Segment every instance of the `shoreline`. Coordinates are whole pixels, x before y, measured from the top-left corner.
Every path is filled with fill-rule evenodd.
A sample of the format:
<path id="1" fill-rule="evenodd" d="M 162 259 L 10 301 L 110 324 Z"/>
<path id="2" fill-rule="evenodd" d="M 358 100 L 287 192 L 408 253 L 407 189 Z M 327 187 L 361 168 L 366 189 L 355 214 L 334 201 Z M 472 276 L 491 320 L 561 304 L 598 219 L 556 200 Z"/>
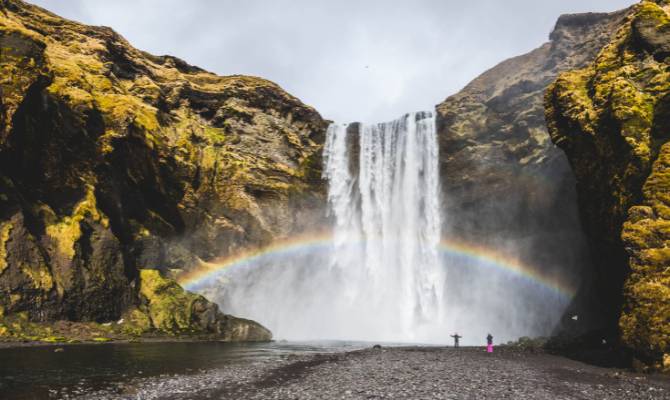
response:
<path id="1" fill-rule="evenodd" d="M 187 337 L 183 338 L 169 337 L 141 337 L 143 338 L 131 339 L 124 338 L 120 339 L 111 339 L 102 341 L 88 340 L 64 341 L 23 341 L 19 340 L 15 341 L 0 341 L 0 349 L 22 348 L 35 347 L 60 347 L 86 345 L 132 344 L 167 343 L 218 343 L 241 344 L 258 344 L 275 342 L 274 340 L 264 341 L 229 341 L 213 338 L 207 338 Z"/>
<path id="2" fill-rule="evenodd" d="M 255 399 L 290 398 L 343 398 L 347 399 L 394 398 L 421 399 L 425 398 L 538 399 L 604 398 L 613 399 L 670 399 L 670 376 L 658 374 L 643 374 L 617 368 L 599 367 L 536 349 L 531 350 L 504 346 L 497 347 L 492 354 L 488 354 L 484 346 L 454 347 L 407 347 L 370 348 L 346 352 L 300 356 L 266 370 L 248 384 L 214 392 L 216 395 Z"/>
<path id="3" fill-rule="evenodd" d="M 374 348 L 335 348 L 312 346 L 308 352 L 292 349 L 290 345 L 268 358 L 251 348 L 247 358 L 232 357 L 223 362 L 213 360 L 239 350 L 225 346 L 202 345 L 221 341 L 166 338 L 152 338 L 138 343 L 159 344 L 148 353 L 120 350 L 128 358 L 125 363 L 105 365 L 111 373 L 100 382 L 95 375 L 77 376 L 87 368 L 80 365 L 81 360 L 88 360 L 87 354 L 112 354 L 96 350 L 90 353 L 80 347 L 91 343 L 60 344 L 35 342 L 26 342 L 14 347 L 42 347 L 43 361 L 74 357 L 63 377 L 79 376 L 71 386 L 63 385 L 60 376 L 49 383 L 39 383 L 29 389 L 24 386 L 9 386 L 17 396 L 27 389 L 33 393 L 56 393 L 65 398 L 76 392 L 82 399 L 110 400 L 140 398 L 181 399 L 186 392 L 194 400 L 217 398 L 255 399 L 260 400 L 283 398 L 318 399 L 506 399 L 561 399 L 606 398 L 612 400 L 670 399 L 670 376 L 635 373 L 629 370 L 599 367 L 536 349 L 500 346 L 490 355 L 483 346 L 466 346 L 458 348 L 439 346 L 405 346 Z M 193 352 L 188 345 L 171 347 L 171 343 L 196 343 L 201 345 L 198 352 Z M 66 346 L 80 348 L 55 355 L 52 349 Z M 34 372 L 29 364 L 23 366 L 24 376 L 30 377 Z M 130 344 L 135 342 L 117 341 L 102 344 Z M 89 382 L 83 387 L 77 384 L 83 379 Z M 245 343 L 224 342 L 244 347 Z M 136 366 L 132 357 L 143 361 Z M 12 357 L 22 357 L 19 350 Z M 153 354 L 147 360 L 142 354 Z M 127 364 L 135 366 L 128 371 Z M 63 368 L 56 365 L 46 368 Z"/>
<path id="4" fill-rule="evenodd" d="M 244 344 L 293 343 L 299 344 L 308 343 L 336 342 L 349 343 L 350 341 L 327 340 L 321 341 L 317 340 L 311 341 L 273 340 L 263 341 L 229 341 L 218 339 L 214 337 L 189 337 L 159 336 L 149 337 L 111 339 L 102 341 L 97 341 L 88 339 L 68 341 L 14 340 L 0 340 L 0 349 L 35 347 L 58 347 L 84 345 L 131 344 L 170 343 L 222 343 L 244 345 Z M 315 355 L 339 353 L 353 353 L 379 350 L 372 347 L 379 345 L 383 351 L 390 349 L 416 351 L 438 349 L 465 350 L 480 350 L 485 353 L 487 346 L 461 346 L 457 348 L 448 345 L 432 344 L 389 344 L 370 342 L 361 342 L 351 341 L 351 343 L 364 343 L 369 346 L 359 349 L 353 350 L 325 351 L 321 353 L 315 353 Z M 541 347 L 519 347 L 502 344 L 494 346 L 495 350 L 505 349 L 520 352 L 552 354 L 561 357 L 565 355 L 551 352 Z"/>
<path id="5" fill-rule="evenodd" d="M 84 345 L 125 344 L 185 343 L 224 343 L 242 345 L 248 344 L 289 343 L 307 343 L 311 341 L 292 341 L 271 339 L 267 341 L 229 341 L 218 339 L 213 336 L 177 336 L 158 335 L 133 338 L 124 337 L 108 338 L 104 340 L 82 339 L 69 339 L 62 341 L 25 340 L 0 340 L 0 349 L 43 347 L 64 347 Z M 583 363 L 587 365 L 608 369 L 642 373 L 649 376 L 660 373 L 652 370 L 644 372 L 635 371 L 631 364 L 624 362 L 612 362 L 611 358 L 617 355 L 615 351 L 606 351 L 594 348 L 582 349 L 578 354 L 572 349 L 559 350 L 546 348 L 541 346 L 521 346 L 506 344 L 494 345 L 494 352 L 509 352 L 533 354 L 545 354 L 563 358 Z M 369 350 L 375 351 L 374 346 L 380 345 L 382 350 L 390 349 L 416 351 L 435 349 L 444 349 L 469 351 L 476 350 L 486 353 L 486 346 L 462 346 L 455 348 L 449 345 L 415 344 L 389 344 L 370 342 L 351 342 L 364 344 L 368 346 L 355 350 L 339 350 L 334 353 L 352 353 Z M 315 343 L 332 342 L 339 342 L 335 340 L 328 340 L 324 341 L 314 341 Z M 325 350 L 323 354 L 334 354 Z M 348 341 L 340 341 L 344 344 Z"/>

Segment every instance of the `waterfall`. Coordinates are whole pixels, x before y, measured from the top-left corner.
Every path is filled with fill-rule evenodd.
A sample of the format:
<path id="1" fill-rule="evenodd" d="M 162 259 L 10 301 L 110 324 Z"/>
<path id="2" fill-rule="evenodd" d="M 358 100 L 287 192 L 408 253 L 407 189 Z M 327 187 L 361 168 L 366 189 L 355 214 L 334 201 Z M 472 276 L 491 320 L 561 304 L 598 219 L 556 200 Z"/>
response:
<path id="1" fill-rule="evenodd" d="M 434 116 L 430 113 L 410 113 L 395 121 L 371 125 L 349 125 L 333 124 L 329 127 L 324 152 L 324 178 L 329 182 L 328 205 L 333 220 L 334 248 L 330 258 L 330 266 L 346 284 L 342 289 L 343 306 L 350 309 L 352 322 L 365 325 L 377 336 L 390 340 L 428 340 L 423 330 L 439 324 L 444 318 L 443 302 L 445 277 L 438 252 L 441 222 L 439 199 L 438 153 Z"/>
<path id="2" fill-rule="evenodd" d="M 300 340 L 360 340 L 385 342 L 446 343 L 455 331 L 463 336 L 462 344 L 481 344 L 489 331 L 499 340 L 512 340 L 524 335 L 547 335 L 557 322 L 571 298 L 552 289 L 551 282 L 533 274 L 533 270 L 504 254 L 513 254 L 514 246 L 499 253 L 456 244 L 440 244 L 442 222 L 438 166 L 438 151 L 434 116 L 429 113 L 411 113 L 391 122 L 376 124 L 333 124 L 328 128 L 324 152 L 323 175 L 328 185 L 329 235 L 300 236 L 297 242 L 282 245 L 252 257 L 245 257 L 198 285 L 197 290 L 218 302 L 224 312 L 259 321 L 271 330 L 277 339 Z M 320 220 L 313 228 L 316 233 L 324 230 Z"/>

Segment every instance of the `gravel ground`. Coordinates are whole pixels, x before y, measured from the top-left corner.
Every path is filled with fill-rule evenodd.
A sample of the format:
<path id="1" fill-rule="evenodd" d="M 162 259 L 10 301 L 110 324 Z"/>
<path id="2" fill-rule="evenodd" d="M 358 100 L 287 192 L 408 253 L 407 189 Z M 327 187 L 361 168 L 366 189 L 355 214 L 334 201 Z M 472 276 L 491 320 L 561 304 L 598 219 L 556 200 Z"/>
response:
<path id="1" fill-rule="evenodd" d="M 384 348 L 342 353 L 290 357 L 280 362 L 246 364 L 220 370 L 205 371 L 190 376 L 158 377 L 117 388 L 112 392 L 88 394 L 83 398 L 166 399 L 598 399 L 670 399 L 670 377 L 642 375 L 619 370 L 595 367 L 553 355 L 510 349 L 497 349 L 492 356 L 477 348 Z"/>

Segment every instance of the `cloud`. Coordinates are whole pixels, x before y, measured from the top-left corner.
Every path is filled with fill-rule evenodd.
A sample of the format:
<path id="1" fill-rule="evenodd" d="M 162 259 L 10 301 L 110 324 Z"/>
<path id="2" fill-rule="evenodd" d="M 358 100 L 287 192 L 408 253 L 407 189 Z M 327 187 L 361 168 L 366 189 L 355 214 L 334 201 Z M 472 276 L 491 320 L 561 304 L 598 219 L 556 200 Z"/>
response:
<path id="1" fill-rule="evenodd" d="M 344 122 L 356 120 L 370 122 L 390 120 L 406 112 L 429 109 L 449 95 L 456 92 L 476 76 L 504 59 L 524 53 L 545 42 L 558 16 L 564 13 L 594 11 L 613 11 L 630 5 L 632 0 L 508 0 L 504 2 L 496 0 L 423 0 L 412 2 L 404 0 L 334 0 L 330 1 L 300 0 L 222 0 L 181 1 L 173 0 L 119 0 L 112 2 L 101 0 L 32 0 L 37 4 L 65 17 L 89 24 L 111 26 L 137 47 L 155 54 L 171 54 L 221 75 L 238 74 L 256 75 L 275 81 L 291 93 L 317 109 L 326 118 Z"/>

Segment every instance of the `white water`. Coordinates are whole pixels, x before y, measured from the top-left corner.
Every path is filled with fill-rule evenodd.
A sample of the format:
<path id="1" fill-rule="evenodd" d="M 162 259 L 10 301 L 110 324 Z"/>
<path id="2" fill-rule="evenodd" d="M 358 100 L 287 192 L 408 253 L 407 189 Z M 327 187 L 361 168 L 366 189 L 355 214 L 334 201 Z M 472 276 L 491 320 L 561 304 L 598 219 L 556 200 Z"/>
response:
<path id="1" fill-rule="evenodd" d="M 436 140 L 434 118 L 428 113 L 412 113 L 392 122 L 360 126 L 360 134 L 348 138 L 348 126 L 334 124 L 329 127 L 324 152 L 324 176 L 329 182 L 329 208 L 334 220 L 335 249 L 331 259 L 332 266 L 346 282 L 340 307 L 347 308 L 359 325 L 370 325 L 357 334 L 392 340 L 412 341 L 428 339 L 423 329 L 440 323 L 443 318 L 444 272 L 438 253 L 441 221 L 439 203 L 438 149 Z M 348 148 L 352 141 L 357 141 L 360 150 L 358 171 L 353 170 Z"/>
<path id="2" fill-rule="evenodd" d="M 289 251 L 272 253 L 260 259 L 223 270 L 217 278 L 201 282 L 197 290 L 219 303 L 224 312 L 256 320 L 268 327 L 277 339 L 300 340 L 343 340 L 426 343 L 447 343 L 456 330 L 463 335 L 462 344 L 482 344 L 487 333 L 492 332 L 498 342 L 522 337 L 549 334 L 568 301 L 553 295 L 543 287 L 504 272 L 491 263 L 456 253 L 438 252 L 443 215 L 440 211 L 438 157 L 434 119 L 430 113 L 413 113 L 391 122 L 358 127 L 336 124 L 329 126 L 324 152 L 324 177 L 328 182 L 328 206 L 334 239 L 331 245 L 306 244 Z"/>

